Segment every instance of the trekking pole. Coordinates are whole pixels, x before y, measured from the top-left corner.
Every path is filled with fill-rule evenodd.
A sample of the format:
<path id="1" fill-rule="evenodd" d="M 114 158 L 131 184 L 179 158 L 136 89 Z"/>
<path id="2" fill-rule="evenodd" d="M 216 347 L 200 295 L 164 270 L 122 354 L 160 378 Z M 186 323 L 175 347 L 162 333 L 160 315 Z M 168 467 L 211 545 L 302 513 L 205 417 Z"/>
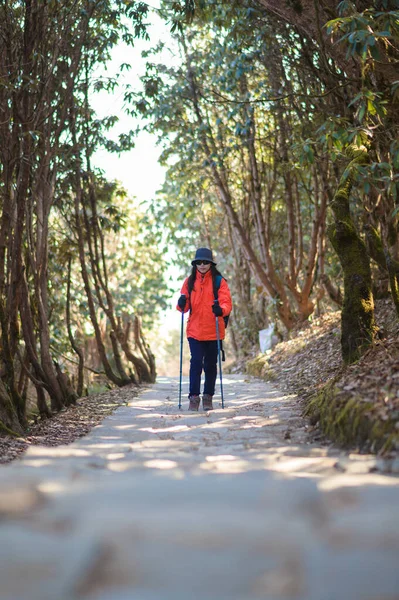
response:
<path id="1" fill-rule="evenodd" d="M 181 320 L 181 329 L 180 350 L 180 373 L 179 394 L 179 403 L 178 408 L 181 409 L 182 405 L 181 406 L 182 385 L 182 372 L 183 350 L 183 342 L 184 320 L 184 311 L 182 311 Z"/>
<path id="2" fill-rule="evenodd" d="M 218 316 L 216 316 L 216 327 L 217 343 L 218 357 L 219 369 L 220 383 L 221 389 L 222 407 L 224 410 L 224 400 L 223 391 L 222 372 L 221 355 L 220 340 L 219 329 Z M 219 304 L 217 300 L 214 300 L 215 304 Z"/>

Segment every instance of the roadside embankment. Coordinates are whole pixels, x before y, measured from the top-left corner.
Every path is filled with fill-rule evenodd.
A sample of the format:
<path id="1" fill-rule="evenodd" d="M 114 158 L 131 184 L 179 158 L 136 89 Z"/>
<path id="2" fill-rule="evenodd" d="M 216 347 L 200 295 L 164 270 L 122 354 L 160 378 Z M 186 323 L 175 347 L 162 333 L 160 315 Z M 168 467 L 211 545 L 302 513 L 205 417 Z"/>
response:
<path id="1" fill-rule="evenodd" d="M 317 426 L 325 436 L 344 447 L 385 454 L 399 449 L 399 323 L 391 299 L 378 301 L 376 309 L 376 319 L 382 336 L 357 363 L 345 367 L 342 363 L 340 352 L 340 311 L 332 312 L 308 322 L 301 328 L 291 333 L 291 338 L 280 343 L 271 351 L 258 355 L 246 363 L 247 372 L 268 381 L 278 381 L 279 386 L 297 394 L 304 400 L 304 414 L 309 417 L 312 425 Z"/>

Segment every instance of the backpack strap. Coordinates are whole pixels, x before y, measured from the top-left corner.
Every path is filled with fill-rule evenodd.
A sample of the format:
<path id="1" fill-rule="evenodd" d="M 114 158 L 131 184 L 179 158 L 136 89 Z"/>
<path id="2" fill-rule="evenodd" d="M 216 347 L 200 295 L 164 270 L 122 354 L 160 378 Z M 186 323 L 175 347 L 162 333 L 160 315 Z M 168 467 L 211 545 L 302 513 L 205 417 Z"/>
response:
<path id="1" fill-rule="evenodd" d="M 214 292 L 214 297 L 216 302 L 218 302 L 218 292 L 223 278 L 221 275 L 217 275 L 215 279 Z M 226 315 L 222 318 L 224 319 L 225 327 L 227 327 L 229 319 L 229 315 Z M 222 349 L 223 355 L 224 356 L 224 352 Z M 224 358 L 222 359 L 225 360 Z"/>
<path id="2" fill-rule="evenodd" d="M 221 284 L 222 278 L 222 276 L 221 275 L 217 275 L 215 279 L 214 292 L 214 298 L 217 302 L 218 300 L 218 292 Z"/>

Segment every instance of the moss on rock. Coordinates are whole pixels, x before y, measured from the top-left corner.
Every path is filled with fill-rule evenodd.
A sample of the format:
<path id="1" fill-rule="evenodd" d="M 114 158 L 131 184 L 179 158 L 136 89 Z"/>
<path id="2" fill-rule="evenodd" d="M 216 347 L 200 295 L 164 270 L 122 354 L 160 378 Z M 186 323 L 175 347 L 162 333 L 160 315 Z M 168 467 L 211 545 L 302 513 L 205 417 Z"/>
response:
<path id="1" fill-rule="evenodd" d="M 264 379 L 267 381 L 274 381 L 277 377 L 275 373 L 271 367 L 268 360 L 268 356 L 265 354 L 258 354 L 255 358 L 251 360 L 246 363 L 246 372 L 251 375 L 257 377 Z"/>
<path id="2" fill-rule="evenodd" d="M 395 447 L 399 442 L 399 432 L 396 428 L 396 422 L 391 419 L 381 419 L 373 410 L 373 403 L 364 401 L 360 396 L 346 394 L 336 386 L 337 377 L 330 381 L 310 399 L 303 414 L 314 424 L 318 423 L 323 433 L 330 439 L 344 447 L 356 447 L 360 450 L 365 450 L 375 452 L 386 452 Z"/>

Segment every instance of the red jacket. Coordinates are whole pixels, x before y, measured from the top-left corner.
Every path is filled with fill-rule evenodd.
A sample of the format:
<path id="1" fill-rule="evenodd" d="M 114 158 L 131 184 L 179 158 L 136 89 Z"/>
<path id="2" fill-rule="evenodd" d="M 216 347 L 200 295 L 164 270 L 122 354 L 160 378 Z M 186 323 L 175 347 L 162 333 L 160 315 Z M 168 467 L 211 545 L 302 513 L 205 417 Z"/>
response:
<path id="1" fill-rule="evenodd" d="M 191 310 L 187 325 L 186 332 L 187 338 L 191 337 L 200 341 L 217 340 L 215 316 L 212 310 L 212 306 L 214 303 L 214 295 L 212 277 L 210 269 L 204 276 L 197 269 L 194 287 L 190 295 L 188 292 L 188 277 L 184 282 L 181 291 L 186 297 L 186 304 L 183 312 Z M 218 296 L 219 304 L 223 312 L 223 316 L 229 315 L 232 309 L 232 303 L 230 291 L 226 280 L 222 278 L 218 292 Z M 225 336 L 225 326 L 223 317 L 218 317 L 219 327 L 219 334 L 221 341 Z M 178 306 L 178 310 L 182 312 Z"/>

